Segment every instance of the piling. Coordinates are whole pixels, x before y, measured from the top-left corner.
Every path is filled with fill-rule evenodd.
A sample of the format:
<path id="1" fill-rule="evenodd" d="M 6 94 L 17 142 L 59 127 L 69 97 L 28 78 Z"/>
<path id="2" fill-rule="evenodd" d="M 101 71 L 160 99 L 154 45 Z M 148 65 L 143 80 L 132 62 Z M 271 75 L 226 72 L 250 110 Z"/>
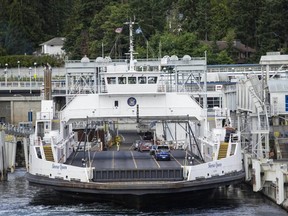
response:
<path id="1" fill-rule="evenodd" d="M 8 177 L 7 171 L 8 167 L 6 154 L 5 143 L 5 134 L 3 130 L 1 131 L 0 132 L 0 181 L 7 181 Z"/>
<path id="2" fill-rule="evenodd" d="M 5 136 L 5 140 L 4 144 L 6 152 L 6 157 L 8 172 L 9 170 L 12 174 L 15 171 L 16 151 L 17 144 L 16 139 L 17 138 L 13 135 L 10 134 Z"/>

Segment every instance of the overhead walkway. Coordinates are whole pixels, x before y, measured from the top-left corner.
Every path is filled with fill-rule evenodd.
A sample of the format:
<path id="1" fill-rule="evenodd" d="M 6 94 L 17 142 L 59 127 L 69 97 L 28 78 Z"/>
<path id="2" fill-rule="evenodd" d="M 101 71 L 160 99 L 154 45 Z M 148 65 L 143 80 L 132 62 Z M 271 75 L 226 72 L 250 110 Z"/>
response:
<path id="1" fill-rule="evenodd" d="M 28 136 L 34 132 L 32 128 L 29 129 L 20 127 L 7 123 L 0 123 L 0 131 L 4 131 L 6 135 L 10 135 L 18 137 L 20 136 L 21 137 L 30 137 Z"/>

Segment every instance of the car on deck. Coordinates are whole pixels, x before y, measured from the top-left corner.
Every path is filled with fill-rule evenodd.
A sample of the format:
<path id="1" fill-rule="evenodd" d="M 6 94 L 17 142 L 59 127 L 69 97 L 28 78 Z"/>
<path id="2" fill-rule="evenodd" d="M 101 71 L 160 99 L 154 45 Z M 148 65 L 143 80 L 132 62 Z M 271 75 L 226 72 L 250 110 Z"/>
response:
<path id="1" fill-rule="evenodd" d="M 170 161 L 171 159 L 170 149 L 168 145 L 158 145 L 155 150 L 154 156 L 156 160 L 166 160 Z"/>
<path id="2" fill-rule="evenodd" d="M 155 155 L 155 153 L 157 148 L 157 144 L 153 144 L 150 149 L 150 155 Z"/>
<path id="3" fill-rule="evenodd" d="M 142 140 L 139 142 L 138 151 L 142 152 L 146 151 L 150 151 L 150 150 L 152 146 L 152 142 L 150 141 Z"/>
<path id="4" fill-rule="evenodd" d="M 153 140 L 153 133 L 149 131 L 146 131 L 142 136 L 143 140 L 149 140 L 149 141 Z"/>

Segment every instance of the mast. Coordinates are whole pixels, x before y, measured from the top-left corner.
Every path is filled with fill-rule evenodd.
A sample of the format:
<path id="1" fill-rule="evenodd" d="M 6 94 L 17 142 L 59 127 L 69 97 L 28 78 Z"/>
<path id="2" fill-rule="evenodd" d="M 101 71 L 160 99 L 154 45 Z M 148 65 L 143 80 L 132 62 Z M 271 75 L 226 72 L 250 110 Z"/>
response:
<path id="1" fill-rule="evenodd" d="M 132 22 L 130 19 L 130 22 L 123 23 L 129 25 L 129 40 L 130 42 L 129 46 L 130 62 L 129 67 L 129 71 L 133 71 L 135 70 L 134 59 L 134 53 L 133 38 L 133 26 L 135 23 L 136 22 Z"/>
<path id="2" fill-rule="evenodd" d="M 205 61 L 204 78 L 204 83 L 203 87 L 204 95 L 203 101 L 204 117 L 205 118 L 204 121 L 205 128 L 204 131 L 204 136 L 207 136 L 208 126 L 208 119 L 207 121 L 208 116 L 206 115 L 208 115 L 207 110 L 207 51 L 205 51 Z"/>

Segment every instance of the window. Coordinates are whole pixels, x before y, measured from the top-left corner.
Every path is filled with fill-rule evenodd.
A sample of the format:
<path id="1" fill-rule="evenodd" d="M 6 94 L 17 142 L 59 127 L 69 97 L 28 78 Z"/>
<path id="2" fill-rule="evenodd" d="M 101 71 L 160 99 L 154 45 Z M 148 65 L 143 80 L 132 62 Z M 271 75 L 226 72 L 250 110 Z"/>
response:
<path id="1" fill-rule="evenodd" d="M 220 97 L 208 97 L 207 100 L 207 108 L 221 107 L 220 106 Z"/>
<path id="2" fill-rule="evenodd" d="M 141 84 L 146 84 L 146 77 L 138 77 L 138 83 Z"/>
<path id="3" fill-rule="evenodd" d="M 126 84 L 126 77 L 119 77 L 118 80 L 118 84 Z"/>
<path id="4" fill-rule="evenodd" d="M 40 159 L 42 159 L 42 157 L 40 147 L 35 147 L 37 157 Z"/>
<path id="5" fill-rule="evenodd" d="M 148 79 L 148 84 L 155 84 L 157 81 L 157 77 L 149 76 Z"/>
<path id="6" fill-rule="evenodd" d="M 107 77 L 107 83 L 110 84 L 116 84 L 116 77 Z"/>
<path id="7" fill-rule="evenodd" d="M 128 77 L 128 84 L 136 84 L 136 77 Z"/>
<path id="8" fill-rule="evenodd" d="M 118 107 L 119 106 L 119 102 L 117 101 L 118 100 L 114 101 L 114 107 Z"/>

